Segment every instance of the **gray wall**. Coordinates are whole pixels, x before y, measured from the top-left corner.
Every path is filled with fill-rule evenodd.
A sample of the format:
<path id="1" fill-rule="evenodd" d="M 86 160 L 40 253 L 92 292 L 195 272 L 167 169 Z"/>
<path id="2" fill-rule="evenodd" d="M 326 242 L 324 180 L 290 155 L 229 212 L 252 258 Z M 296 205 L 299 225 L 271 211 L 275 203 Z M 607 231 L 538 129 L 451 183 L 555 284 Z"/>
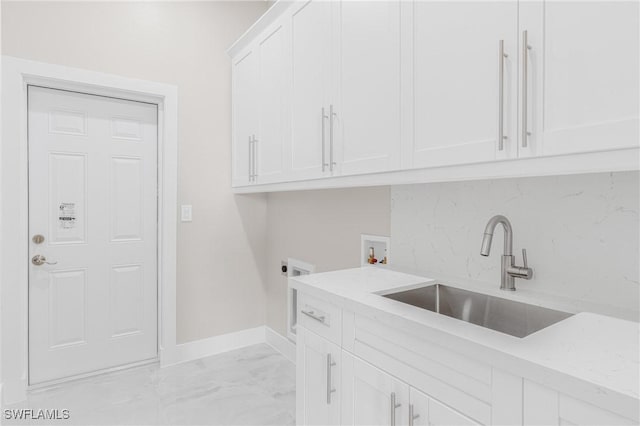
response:
<path id="1" fill-rule="evenodd" d="M 280 274 L 280 261 L 292 257 L 316 265 L 317 272 L 349 268 L 360 266 L 360 234 L 389 235 L 390 217 L 390 194 L 389 187 L 366 188 L 278 193 L 268 194 L 268 241 L 266 257 L 268 261 L 267 278 L 267 325 L 282 334 L 286 334 L 287 279 Z"/>
<path id="2" fill-rule="evenodd" d="M 610 312 L 626 318 L 638 318 L 639 298 L 639 172 L 621 173 L 566 176 L 398 186 L 392 188 L 391 230 L 393 258 L 395 265 L 437 276 L 456 277 L 500 285 L 500 256 L 503 250 L 502 230 L 497 230 L 490 257 L 482 257 L 479 253 L 483 233 L 487 220 L 496 213 L 509 217 L 514 229 L 514 253 L 522 264 L 521 248 L 527 248 L 529 263 L 536 270 L 532 281 L 516 280 L 521 289 L 615 307 Z"/>
<path id="3" fill-rule="evenodd" d="M 263 277 L 266 229 L 266 196 L 233 196 L 230 187 L 230 63 L 225 51 L 268 7 L 265 1 L 215 2 L 2 2 L 2 53 L 7 55 L 177 85 L 179 93 L 179 204 L 194 204 L 193 223 L 178 223 L 177 339 L 179 343 L 262 325 L 265 319 L 265 286 Z"/>

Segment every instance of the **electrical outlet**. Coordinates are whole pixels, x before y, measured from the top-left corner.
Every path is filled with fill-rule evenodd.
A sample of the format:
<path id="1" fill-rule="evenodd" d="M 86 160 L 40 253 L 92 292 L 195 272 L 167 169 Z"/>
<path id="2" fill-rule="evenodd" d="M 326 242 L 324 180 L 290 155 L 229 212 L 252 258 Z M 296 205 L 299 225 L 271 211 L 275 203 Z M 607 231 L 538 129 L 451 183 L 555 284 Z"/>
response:
<path id="1" fill-rule="evenodd" d="M 192 220 L 192 205 L 182 205 L 181 208 L 181 221 L 184 222 L 191 222 Z"/>

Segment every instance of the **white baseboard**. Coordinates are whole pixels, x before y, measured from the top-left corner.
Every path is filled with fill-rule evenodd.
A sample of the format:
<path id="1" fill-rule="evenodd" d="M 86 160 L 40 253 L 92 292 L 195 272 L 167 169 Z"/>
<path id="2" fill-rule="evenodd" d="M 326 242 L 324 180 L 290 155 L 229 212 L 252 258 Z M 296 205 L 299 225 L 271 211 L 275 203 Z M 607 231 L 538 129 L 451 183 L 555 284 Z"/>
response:
<path id="1" fill-rule="evenodd" d="M 265 326 L 261 326 L 212 337 L 182 344 L 176 345 L 175 352 L 170 363 L 163 364 L 163 367 L 178 364 L 213 355 L 265 342 Z"/>
<path id="2" fill-rule="evenodd" d="M 266 343 L 282 354 L 287 359 L 295 364 L 296 360 L 296 348 L 295 344 L 285 337 L 275 331 L 269 327 L 265 326 L 265 339 Z"/>

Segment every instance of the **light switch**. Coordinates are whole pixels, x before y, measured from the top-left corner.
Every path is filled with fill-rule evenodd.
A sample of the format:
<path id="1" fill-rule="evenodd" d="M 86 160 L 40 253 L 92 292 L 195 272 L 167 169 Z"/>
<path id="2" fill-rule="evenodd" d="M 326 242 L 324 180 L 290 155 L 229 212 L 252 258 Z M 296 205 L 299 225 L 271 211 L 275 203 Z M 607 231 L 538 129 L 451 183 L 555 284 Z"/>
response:
<path id="1" fill-rule="evenodd" d="M 184 222 L 191 222 L 192 220 L 192 205 L 182 205 L 181 208 L 181 221 Z"/>

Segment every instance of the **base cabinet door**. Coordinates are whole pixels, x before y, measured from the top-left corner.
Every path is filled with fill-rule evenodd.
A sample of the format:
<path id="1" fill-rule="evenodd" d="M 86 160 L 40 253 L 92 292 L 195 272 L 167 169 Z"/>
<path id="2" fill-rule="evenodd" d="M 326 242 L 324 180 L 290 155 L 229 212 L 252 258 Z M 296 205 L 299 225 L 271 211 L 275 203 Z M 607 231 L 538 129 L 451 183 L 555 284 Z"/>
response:
<path id="1" fill-rule="evenodd" d="M 303 327 L 298 326 L 297 330 L 296 357 L 296 425 L 340 425 L 341 386 L 340 384 L 342 367 L 341 356 L 341 349 L 337 346 Z"/>
<path id="2" fill-rule="evenodd" d="M 342 425 L 406 425 L 408 420 L 409 396 L 409 386 L 405 383 L 360 359 L 348 353 L 343 351 L 343 388 Z"/>

